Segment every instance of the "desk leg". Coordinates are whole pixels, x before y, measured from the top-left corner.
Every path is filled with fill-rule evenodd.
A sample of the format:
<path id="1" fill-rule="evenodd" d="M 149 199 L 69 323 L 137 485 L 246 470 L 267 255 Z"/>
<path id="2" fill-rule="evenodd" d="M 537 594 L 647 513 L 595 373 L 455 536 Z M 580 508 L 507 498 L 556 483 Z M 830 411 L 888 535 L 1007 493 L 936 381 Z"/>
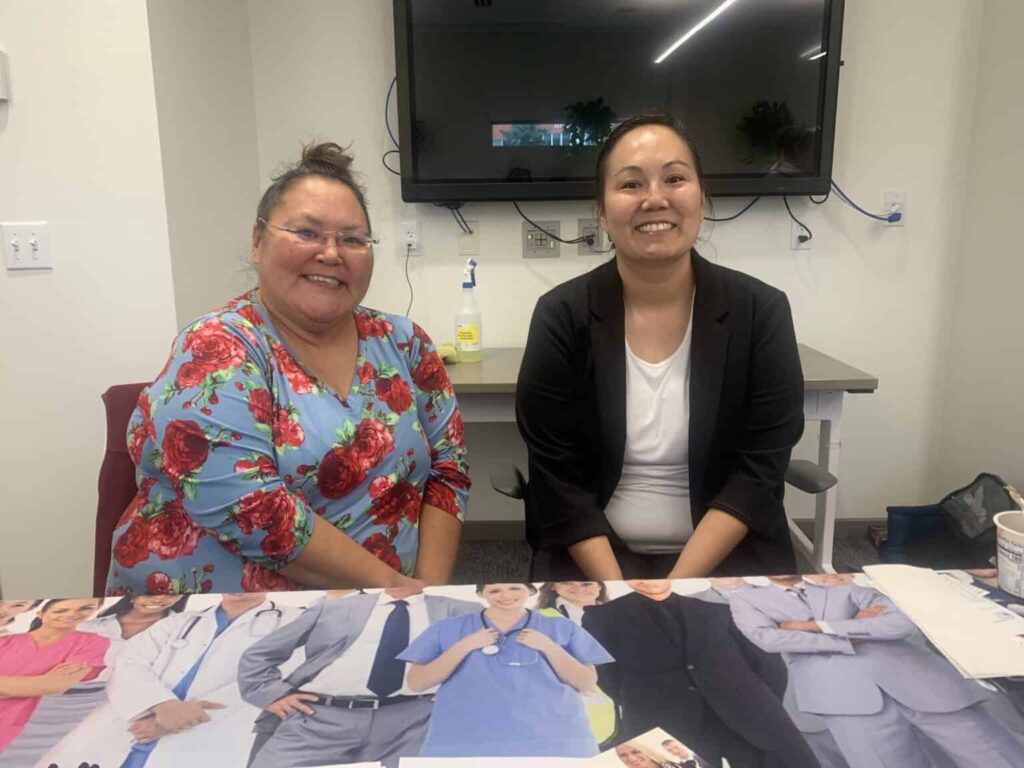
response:
<path id="1" fill-rule="evenodd" d="M 818 464 L 838 478 L 841 441 L 841 420 L 844 391 L 821 391 L 819 395 L 819 441 Z M 835 572 L 832 562 L 834 543 L 838 485 L 817 496 L 815 504 L 815 515 L 813 539 L 813 564 L 823 572 L 831 573 Z"/>

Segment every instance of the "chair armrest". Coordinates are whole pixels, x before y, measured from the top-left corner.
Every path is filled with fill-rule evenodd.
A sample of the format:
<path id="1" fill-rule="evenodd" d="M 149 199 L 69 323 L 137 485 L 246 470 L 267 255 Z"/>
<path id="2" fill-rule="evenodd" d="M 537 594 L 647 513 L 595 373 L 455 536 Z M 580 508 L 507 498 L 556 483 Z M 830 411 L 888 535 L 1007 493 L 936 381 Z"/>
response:
<path id="1" fill-rule="evenodd" d="M 813 494 L 819 494 L 835 486 L 837 482 L 837 478 L 829 472 L 811 461 L 803 460 L 792 460 L 785 473 L 785 482 L 806 493 Z"/>
<path id="2" fill-rule="evenodd" d="M 506 468 L 490 474 L 491 485 L 494 490 L 510 498 L 517 499 L 524 499 L 527 482 L 518 466 L 513 465 Z"/>

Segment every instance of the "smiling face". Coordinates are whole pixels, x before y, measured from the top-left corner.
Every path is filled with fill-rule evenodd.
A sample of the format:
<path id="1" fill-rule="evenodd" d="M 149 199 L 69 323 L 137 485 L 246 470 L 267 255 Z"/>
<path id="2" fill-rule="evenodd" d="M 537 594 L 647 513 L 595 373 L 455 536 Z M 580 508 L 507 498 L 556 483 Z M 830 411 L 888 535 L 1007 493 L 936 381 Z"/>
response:
<path id="1" fill-rule="evenodd" d="M 0 601 L 0 623 L 4 622 L 30 609 L 36 602 L 32 600 L 8 600 L 6 601 Z"/>
<path id="2" fill-rule="evenodd" d="M 595 606 L 601 591 L 601 586 L 599 582 L 591 581 L 567 581 L 565 582 L 556 582 L 554 586 L 555 593 L 565 601 L 577 606 Z"/>
<path id="3" fill-rule="evenodd" d="M 147 615 L 163 613 L 181 599 L 179 595 L 140 595 L 133 600 L 133 607 L 136 612 Z"/>
<path id="4" fill-rule="evenodd" d="M 600 223 L 615 245 L 618 257 L 641 264 L 663 264 L 687 257 L 698 235 L 704 213 L 704 196 L 693 155 L 688 146 L 673 129 L 660 125 L 643 125 L 622 136 L 606 158 L 603 200 L 599 208 Z"/>
<path id="5" fill-rule="evenodd" d="M 43 628 L 58 631 L 70 631 L 75 629 L 80 623 L 93 615 L 100 608 L 100 602 L 95 599 L 69 599 L 55 601 L 46 605 L 39 615 Z"/>
<path id="6" fill-rule="evenodd" d="M 319 176 L 306 176 L 292 183 L 267 218 L 268 225 L 258 226 L 253 230 L 251 259 L 259 274 L 260 298 L 270 311 L 302 331 L 314 334 L 335 328 L 362 300 L 368 289 L 373 269 L 373 247 L 360 251 L 339 249 L 333 234 L 327 236 L 326 244 L 304 242 L 295 235 L 273 227 L 324 232 L 341 232 L 365 236 L 369 235 L 367 218 L 354 193 L 344 183 Z"/>
<path id="7" fill-rule="evenodd" d="M 502 583 L 498 584 L 486 584 L 480 594 L 490 607 L 505 611 L 514 611 L 523 607 L 531 592 L 524 584 L 512 583 Z"/>
<path id="8" fill-rule="evenodd" d="M 629 768 L 658 768 L 658 764 L 651 758 L 631 743 L 628 742 L 615 747 L 616 753 L 623 765 Z"/>
<path id="9" fill-rule="evenodd" d="M 691 759 L 693 756 L 692 752 L 688 749 L 680 742 L 674 739 L 668 739 L 662 742 L 662 747 L 673 757 L 683 760 Z"/>

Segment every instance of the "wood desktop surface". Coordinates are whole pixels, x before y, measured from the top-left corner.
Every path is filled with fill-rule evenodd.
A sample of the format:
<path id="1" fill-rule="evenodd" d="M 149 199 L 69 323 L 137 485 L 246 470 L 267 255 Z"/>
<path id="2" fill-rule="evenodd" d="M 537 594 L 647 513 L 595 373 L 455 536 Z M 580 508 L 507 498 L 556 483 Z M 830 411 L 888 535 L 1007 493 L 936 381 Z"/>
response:
<path id="1" fill-rule="evenodd" d="M 510 394 L 514 392 L 524 350 L 520 347 L 485 349 L 483 361 L 472 363 L 462 363 L 446 366 L 447 373 L 457 394 Z M 876 377 L 805 345 L 798 344 L 806 390 L 838 390 L 863 393 L 874 392 L 879 385 Z"/>

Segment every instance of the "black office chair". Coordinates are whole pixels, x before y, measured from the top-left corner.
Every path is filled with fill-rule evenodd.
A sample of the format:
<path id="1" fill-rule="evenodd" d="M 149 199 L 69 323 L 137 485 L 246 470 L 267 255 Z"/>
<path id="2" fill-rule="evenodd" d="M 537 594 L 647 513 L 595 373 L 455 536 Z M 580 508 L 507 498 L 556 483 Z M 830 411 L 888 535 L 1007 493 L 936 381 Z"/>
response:
<path id="1" fill-rule="evenodd" d="M 829 472 L 809 460 L 792 460 L 789 465 L 785 474 L 784 481 L 798 490 L 813 495 L 823 493 L 837 484 L 837 478 Z M 502 472 L 492 472 L 490 476 L 491 485 L 494 490 L 510 498 L 523 500 L 528 482 L 519 466 L 513 465 Z"/>

